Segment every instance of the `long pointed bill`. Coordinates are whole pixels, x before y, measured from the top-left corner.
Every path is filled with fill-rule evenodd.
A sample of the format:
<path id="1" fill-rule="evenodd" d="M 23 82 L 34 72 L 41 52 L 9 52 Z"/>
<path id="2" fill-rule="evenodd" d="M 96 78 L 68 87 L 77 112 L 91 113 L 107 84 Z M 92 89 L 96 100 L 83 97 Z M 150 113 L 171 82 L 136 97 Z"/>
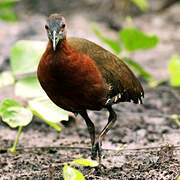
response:
<path id="1" fill-rule="evenodd" d="M 53 49 L 55 52 L 56 48 L 56 31 L 54 29 L 53 34 Z"/>

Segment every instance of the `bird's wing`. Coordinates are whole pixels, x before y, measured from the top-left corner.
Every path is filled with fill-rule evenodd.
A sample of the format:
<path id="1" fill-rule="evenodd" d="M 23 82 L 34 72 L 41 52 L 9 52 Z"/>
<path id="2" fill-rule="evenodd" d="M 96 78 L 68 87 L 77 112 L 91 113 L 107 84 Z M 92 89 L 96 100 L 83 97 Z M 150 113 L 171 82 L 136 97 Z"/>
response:
<path id="1" fill-rule="evenodd" d="M 143 88 L 138 80 L 124 62 L 121 60 L 116 56 L 111 53 L 98 45 L 88 40 L 81 38 L 70 38 L 68 39 L 67 40 L 71 47 L 75 49 L 75 50 L 88 55 L 95 61 L 110 91 L 109 96 L 109 102 L 115 103 L 121 101 L 131 101 L 131 100 L 135 103 L 142 103 L 141 98 L 144 94 Z"/>

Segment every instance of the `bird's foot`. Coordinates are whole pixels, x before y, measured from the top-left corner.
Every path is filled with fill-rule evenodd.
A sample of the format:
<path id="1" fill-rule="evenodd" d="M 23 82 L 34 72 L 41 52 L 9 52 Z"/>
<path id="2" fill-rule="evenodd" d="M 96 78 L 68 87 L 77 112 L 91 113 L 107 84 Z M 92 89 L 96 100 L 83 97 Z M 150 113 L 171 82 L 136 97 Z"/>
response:
<path id="1" fill-rule="evenodd" d="M 96 167 L 95 168 L 96 175 L 97 173 L 101 174 L 106 172 L 107 168 L 107 167 L 102 164 L 100 164 Z"/>
<path id="2" fill-rule="evenodd" d="M 93 168 L 92 167 L 88 167 L 89 169 L 89 170 L 88 176 L 92 176 L 91 175 L 93 176 L 96 175 L 100 175 L 106 172 L 107 171 L 107 167 L 102 164 L 99 164 L 99 165 Z"/>
<path id="3" fill-rule="evenodd" d="M 101 163 L 101 155 L 102 157 L 101 150 L 101 145 L 102 145 L 101 141 L 98 140 L 93 146 L 92 148 L 92 152 L 91 159 L 96 160 L 100 161 L 99 162 L 100 165 Z"/>

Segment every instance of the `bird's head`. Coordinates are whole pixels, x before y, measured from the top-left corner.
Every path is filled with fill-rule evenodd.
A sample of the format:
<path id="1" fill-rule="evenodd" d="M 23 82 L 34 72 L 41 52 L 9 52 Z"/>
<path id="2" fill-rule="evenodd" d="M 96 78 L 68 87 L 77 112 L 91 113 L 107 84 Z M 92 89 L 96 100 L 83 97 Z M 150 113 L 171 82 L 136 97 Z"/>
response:
<path id="1" fill-rule="evenodd" d="M 65 18 L 59 14 L 51 14 L 47 19 L 47 21 L 45 25 L 45 29 L 46 29 L 49 40 L 51 41 L 53 46 L 53 49 L 55 52 L 57 44 L 63 40 L 66 36 L 66 25 Z"/>

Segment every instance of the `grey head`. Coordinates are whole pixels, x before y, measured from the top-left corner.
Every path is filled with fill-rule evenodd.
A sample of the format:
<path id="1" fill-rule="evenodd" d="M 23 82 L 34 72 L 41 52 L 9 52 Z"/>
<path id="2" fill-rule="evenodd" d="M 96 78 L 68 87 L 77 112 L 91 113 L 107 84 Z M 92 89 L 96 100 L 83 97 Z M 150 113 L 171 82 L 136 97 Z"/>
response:
<path id="1" fill-rule="evenodd" d="M 49 40 L 51 41 L 53 46 L 53 49 L 55 52 L 57 44 L 63 40 L 66 36 L 66 25 L 65 18 L 59 14 L 51 14 L 47 19 L 46 26 L 45 24 L 45 29 L 46 29 Z"/>

